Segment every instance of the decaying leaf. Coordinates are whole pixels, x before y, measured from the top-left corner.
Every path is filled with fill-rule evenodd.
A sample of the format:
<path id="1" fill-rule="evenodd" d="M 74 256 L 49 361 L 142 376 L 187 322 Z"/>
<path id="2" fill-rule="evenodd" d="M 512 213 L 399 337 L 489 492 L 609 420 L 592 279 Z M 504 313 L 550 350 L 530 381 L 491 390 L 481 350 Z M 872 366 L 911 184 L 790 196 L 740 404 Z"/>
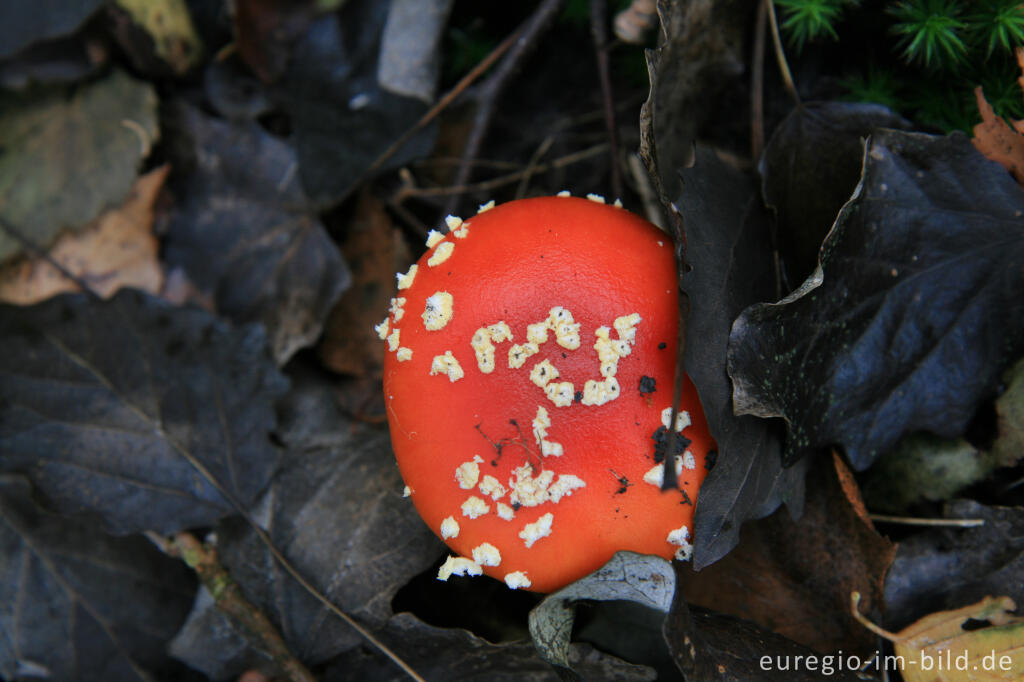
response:
<path id="1" fill-rule="evenodd" d="M 151 48 L 154 55 L 168 65 L 175 74 L 184 74 L 197 64 L 203 53 L 202 45 L 191 19 L 185 0 L 115 0 L 114 4 L 126 13 L 130 20 L 142 30 L 151 42 Z"/>
<path id="2" fill-rule="evenodd" d="M 867 656 L 874 651 L 874 640 L 845 612 L 849 591 L 856 589 L 868 595 L 868 608 L 877 609 L 883 601 L 884 577 L 897 551 L 894 544 L 877 533 L 868 519 L 848 469 L 838 457 L 817 459 L 808 476 L 804 514 L 796 521 L 780 510 L 770 517 L 745 525 L 738 547 L 722 560 L 697 572 L 684 567 L 680 579 L 680 594 L 691 604 L 746 619 L 824 655 L 840 650 Z"/>
<path id="3" fill-rule="evenodd" d="M 734 384 L 734 401 L 737 413 L 784 417 L 790 430 L 785 460 L 792 463 L 811 450 L 839 442 L 856 469 L 864 469 L 906 433 L 923 430 L 950 437 L 961 435 L 981 400 L 994 395 L 1000 374 L 1024 352 L 1024 269 L 1024 194 L 1002 168 L 981 156 L 962 135 L 940 137 L 884 130 L 872 136 L 867 145 L 863 178 L 853 198 L 846 204 L 822 248 L 819 268 L 798 290 L 777 303 L 751 306 L 735 322 L 730 336 L 729 368 Z"/>
<path id="4" fill-rule="evenodd" d="M 664 625 L 664 634 L 677 668 L 687 681 L 715 682 L 816 682 L 824 678 L 838 682 L 856 682 L 860 677 L 834 654 L 820 654 L 780 635 L 763 629 L 748 621 L 699 608 L 689 608 L 678 594 Z"/>
<path id="5" fill-rule="evenodd" d="M 129 287 L 155 294 L 160 292 L 163 282 L 163 272 L 158 257 L 159 243 L 152 230 L 153 206 L 169 170 L 166 165 L 148 173 L 137 180 L 126 202 L 118 208 L 106 212 L 81 232 L 63 234 L 49 251 L 49 256 L 66 270 L 86 283 L 93 292 L 107 298 L 120 288 Z M 36 303 L 59 293 L 79 291 L 78 285 L 66 277 L 43 257 L 24 257 L 0 269 L 0 301 L 25 305 Z"/>
<path id="6" fill-rule="evenodd" d="M 393 647 L 414 670 L 426 680 L 458 680 L 462 682 L 557 682 L 559 676 L 538 656 L 533 644 L 527 641 L 492 643 L 465 630 L 430 626 L 408 613 L 399 613 L 392 617 L 379 635 L 383 641 Z M 656 679 L 655 671 L 645 666 L 633 665 L 603 653 L 585 644 L 573 643 L 569 651 L 569 664 L 587 680 L 612 680 L 627 682 Z M 396 682 L 409 679 L 389 661 L 365 648 L 354 648 L 337 658 L 328 667 L 323 682 L 347 682 L 353 679 Z"/>
<path id="7" fill-rule="evenodd" d="M 164 647 L 184 618 L 194 590 L 194 580 L 182 563 L 164 556 L 147 540 L 139 536 L 115 538 L 101 531 L 96 524 L 79 517 L 64 517 L 45 511 L 34 502 L 29 481 L 17 475 L 0 475 L 0 608 L 0 676 L 7 680 L 38 679 L 95 681 L 124 680 L 150 680 L 156 670 L 172 673 Z"/>
<path id="8" fill-rule="evenodd" d="M 780 429 L 767 420 L 733 414 L 732 389 L 726 370 L 726 349 L 732 321 L 748 305 L 773 297 L 774 277 L 764 213 L 758 209 L 756 188 L 752 180 L 720 160 L 712 151 L 700 145 L 694 166 L 678 171 L 685 188 L 675 202 L 685 219 L 691 271 L 683 276 L 682 285 L 690 299 L 685 360 L 686 370 L 698 389 L 710 429 L 719 447 L 717 459 L 703 484 L 696 509 L 694 566 L 699 570 L 717 561 L 737 544 L 742 523 L 769 515 L 783 502 L 797 516 L 803 504 L 805 463 L 786 468 L 782 467 Z"/>
<path id="9" fill-rule="evenodd" d="M 1001 466 L 1010 466 L 1024 457 L 1024 360 L 1020 360 L 1003 375 L 1003 382 L 1008 387 L 995 403 L 998 420 L 998 434 L 992 448 L 996 462 Z"/>
<path id="10" fill-rule="evenodd" d="M 676 0 L 659 0 L 657 9 L 661 24 L 659 47 L 646 53 L 651 85 L 649 94 L 641 112 L 641 155 L 658 186 L 663 188 L 667 199 L 676 194 L 675 174 L 677 169 L 690 165 L 697 128 L 715 111 L 717 92 L 743 72 L 745 60 L 743 53 L 748 19 L 752 18 L 756 3 L 749 0 L 702 0 L 691 2 Z"/>
<path id="11" fill-rule="evenodd" d="M 994 507 L 967 500 L 959 500 L 944 505 L 942 516 L 947 519 L 961 519 L 983 524 L 966 527 L 943 527 L 916 534 L 900 542 L 895 560 L 886 578 L 886 626 L 891 629 L 902 628 L 920 618 L 929 611 L 956 609 L 964 604 L 980 600 L 987 595 L 1001 594 L 1009 596 L 1018 603 L 1024 603 L 1024 511 L 1016 507 Z"/>
<path id="12" fill-rule="evenodd" d="M 384 346 L 380 343 L 374 328 L 388 313 L 389 302 L 394 294 L 394 274 L 408 270 L 408 250 L 381 203 L 368 192 L 360 193 L 352 218 L 347 221 L 346 234 L 342 247 L 352 271 L 352 284 L 331 311 L 325 323 L 324 335 L 319 346 L 319 354 L 325 365 L 334 371 L 357 376 L 373 375 L 383 367 Z"/>
<path id="13" fill-rule="evenodd" d="M 820 246 L 845 202 L 849 199 L 861 176 L 864 154 L 864 140 L 877 128 L 909 129 L 909 123 L 883 106 L 876 104 L 826 101 L 799 104 L 776 128 L 765 148 L 762 163 L 762 190 L 765 203 L 776 211 L 778 249 L 790 281 L 800 282 L 814 270 Z"/>
<path id="14" fill-rule="evenodd" d="M 1024 121 L 1011 121 L 1012 127 L 1004 120 L 996 115 L 992 107 L 985 98 L 980 85 L 974 92 L 982 122 L 974 126 L 972 142 L 979 151 L 988 158 L 1001 164 L 1014 178 L 1018 183 L 1024 186 Z"/>
<path id="15" fill-rule="evenodd" d="M 62 230 L 82 228 L 108 209 L 121 205 L 135 181 L 139 164 L 157 139 L 156 94 L 151 85 L 136 80 L 116 70 L 106 77 L 90 83 L 30 90 L 25 93 L 0 95 L 0 218 L 40 248 L 47 248 Z M 0 263 L 23 251 L 20 241 L 0 228 Z"/>
<path id="16" fill-rule="evenodd" d="M 218 310 L 238 324 L 259 321 L 267 328 L 276 360 L 281 364 L 319 336 L 327 312 L 350 282 L 350 274 L 339 252 L 306 200 L 297 178 L 295 150 L 251 121 L 227 122 L 210 117 L 195 108 L 180 103 L 170 118 L 177 134 L 184 136 L 175 151 L 176 171 L 169 181 L 178 198 L 169 217 L 164 257 L 169 265 L 183 267 L 195 285 L 215 299 Z"/>
<path id="17" fill-rule="evenodd" d="M 336 408 L 328 382 L 298 378 L 294 389 L 282 400 L 282 425 L 278 433 L 287 448 L 282 466 L 259 505 L 258 520 L 284 555 L 335 604 L 370 629 L 382 628 L 392 614 L 391 599 L 402 585 L 426 568 L 444 551 L 440 542 L 421 519 L 410 501 L 402 498 L 402 485 L 385 430 L 356 425 Z M 251 527 L 237 519 L 221 523 L 217 531 L 221 561 L 245 592 L 275 623 L 293 653 L 308 664 L 319 663 L 365 641 L 351 628 L 328 611 L 279 566 Z M 202 670 L 216 670 L 219 677 L 237 677 L 257 655 L 244 652 L 243 643 L 219 615 L 206 613 L 213 605 L 197 603 L 198 610 L 176 640 L 175 655 Z M 223 651 L 237 652 L 226 658 Z"/>
<path id="18" fill-rule="evenodd" d="M 560 674 L 576 677 L 569 659 L 569 648 L 575 616 L 574 601 L 586 599 L 603 601 L 612 600 L 629 600 L 659 611 L 668 612 L 675 590 L 676 579 L 671 564 L 663 558 L 620 551 L 599 570 L 550 595 L 530 613 L 529 622 L 532 639 L 543 659 L 560 670 Z"/>
<path id="19" fill-rule="evenodd" d="M 105 302 L 83 294 L 64 294 L 30 307 L 0 306 L 0 334 L 5 348 L 0 364 L 0 470 L 25 473 L 47 501 L 64 512 L 98 514 L 113 533 L 153 530 L 166 533 L 210 524 L 238 510 L 225 494 L 247 508 L 264 489 L 277 467 L 279 453 L 268 437 L 275 424 L 274 402 L 288 385 L 267 356 L 265 333 L 257 325 L 235 330 L 202 310 L 171 307 L 164 301 L 127 288 Z"/>
<path id="20" fill-rule="evenodd" d="M 980 602 L 951 611 L 933 613 L 896 633 L 889 632 L 868 621 L 858 610 L 859 594 L 855 592 L 851 596 L 853 614 L 869 630 L 893 642 L 896 658 L 894 662 L 906 682 L 958 682 L 1018 680 L 1024 676 L 1024 618 L 1011 615 L 1017 605 L 1008 597 L 987 597 Z"/>

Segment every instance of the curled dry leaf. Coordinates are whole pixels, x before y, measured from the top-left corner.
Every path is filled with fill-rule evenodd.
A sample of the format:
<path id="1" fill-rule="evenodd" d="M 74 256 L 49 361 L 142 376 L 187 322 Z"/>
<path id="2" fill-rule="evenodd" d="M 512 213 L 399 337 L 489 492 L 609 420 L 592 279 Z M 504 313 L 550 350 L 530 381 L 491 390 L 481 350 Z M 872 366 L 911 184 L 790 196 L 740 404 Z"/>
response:
<path id="1" fill-rule="evenodd" d="M 986 157 L 1003 165 L 1019 184 L 1024 185 L 1024 121 L 1012 121 L 1012 127 L 1004 120 L 996 115 L 992 107 L 985 98 L 980 86 L 974 90 L 979 112 L 982 118 L 982 122 L 974 126 L 972 144 Z"/>
<path id="2" fill-rule="evenodd" d="M 106 212 L 81 232 L 64 234 L 49 251 L 49 257 L 89 286 L 90 290 L 107 298 L 121 287 L 130 287 L 157 294 L 162 288 L 163 272 L 159 260 L 159 243 L 152 230 L 153 218 L 153 205 L 167 176 L 169 166 L 162 166 L 138 178 L 127 200 L 122 206 Z M 60 293 L 78 291 L 78 285 L 66 277 L 44 257 L 36 257 L 19 259 L 0 270 L 0 301 L 24 305 L 35 303 Z"/>

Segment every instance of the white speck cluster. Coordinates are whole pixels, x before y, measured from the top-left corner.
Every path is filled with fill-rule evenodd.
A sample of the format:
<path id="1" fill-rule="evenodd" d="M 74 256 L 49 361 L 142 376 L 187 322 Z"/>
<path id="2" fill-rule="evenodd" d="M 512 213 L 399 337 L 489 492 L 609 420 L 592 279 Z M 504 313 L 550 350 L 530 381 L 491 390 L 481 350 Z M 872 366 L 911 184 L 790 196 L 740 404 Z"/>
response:
<path id="1" fill-rule="evenodd" d="M 444 355 L 435 356 L 432 360 L 430 372 L 431 376 L 442 374 L 448 376 L 449 380 L 453 383 L 464 377 L 464 371 L 453 354 L 449 349 Z"/>
<path id="2" fill-rule="evenodd" d="M 449 241 L 443 241 L 436 246 L 433 253 L 428 259 L 426 264 L 430 267 L 434 267 L 448 260 L 454 251 L 454 243 Z"/>
<path id="3" fill-rule="evenodd" d="M 488 513 L 490 508 L 485 501 L 478 497 L 474 496 L 470 496 L 461 506 L 462 514 L 470 519 L 475 519 Z"/>
<path id="4" fill-rule="evenodd" d="M 689 412 L 680 410 L 676 416 L 675 432 L 681 432 L 692 424 Z M 668 407 L 663 410 L 661 414 L 661 422 L 666 429 L 670 427 L 671 414 L 672 408 Z"/>
<path id="5" fill-rule="evenodd" d="M 480 576 L 482 573 L 482 566 L 469 558 L 449 556 L 445 562 L 439 569 L 437 577 L 438 580 L 446 581 L 451 575 L 466 576 Z"/>
<path id="6" fill-rule="evenodd" d="M 496 348 L 494 344 L 513 340 L 512 331 L 504 321 L 499 322 L 477 329 L 472 338 L 470 344 L 474 351 L 478 368 L 482 373 L 489 374 L 495 370 L 495 354 Z"/>
<path id="7" fill-rule="evenodd" d="M 528 588 L 531 586 L 531 582 L 524 572 L 516 571 L 505 575 L 504 580 L 507 586 L 512 589 Z"/>
<path id="8" fill-rule="evenodd" d="M 448 516 L 441 522 L 440 529 L 441 535 L 443 539 L 448 539 L 457 537 L 460 531 L 460 527 L 456 519 L 452 516 Z"/>
<path id="9" fill-rule="evenodd" d="M 453 317 L 453 296 L 449 293 L 445 291 L 437 291 L 426 299 L 424 312 L 422 313 L 422 317 L 425 328 L 430 331 L 437 331 L 443 329 Z"/>
<path id="10" fill-rule="evenodd" d="M 553 514 L 549 512 L 540 517 L 536 522 L 526 524 L 518 536 L 524 540 L 525 547 L 530 548 L 536 542 L 542 538 L 549 536 L 552 530 Z"/>
<path id="11" fill-rule="evenodd" d="M 462 463 L 455 469 L 455 478 L 461 488 L 465 490 L 473 489 L 477 484 L 480 474 L 479 465 L 484 460 L 478 455 L 474 455 L 473 460 Z"/>
<path id="12" fill-rule="evenodd" d="M 485 542 L 473 549 L 472 552 L 473 561 L 482 566 L 488 566 L 495 567 L 501 564 L 501 556 L 499 550 L 491 544 Z"/>
<path id="13" fill-rule="evenodd" d="M 664 463 L 658 463 L 644 474 L 643 481 L 661 489 L 664 481 Z M 677 455 L 674 457 L 675 469 L 677 478 L 681 474 L 683 467 L 683 459 Z"/>
<path id="14" fill-rule="evenodd" d="M 689 528 L 685 525 L 677 529 L 671 531 L 667 537 L 667 542 L 678 547 L 675 553 L 675 559 L 682 561 L 688 561 L 692 556 L 693 546 L 689 541 Z"/>
<path id="15" fill-rule="evenodd" d="M 400 321 L 404 315 L 404 306 L 407 301 L 406 297 L 395 297 L 390 300 L 389 312 L 393 317 L 393 318 L 396 323 Z"/>
<path id="16" fill-rule="evenodd" d="M 408 272 L 404 274 L 400 273 L 396 274 L 397 280 L 397 290 L 404 290 L 410 288 L 414 281 L 418 269 L 418 265 L 412 264 Z"/>

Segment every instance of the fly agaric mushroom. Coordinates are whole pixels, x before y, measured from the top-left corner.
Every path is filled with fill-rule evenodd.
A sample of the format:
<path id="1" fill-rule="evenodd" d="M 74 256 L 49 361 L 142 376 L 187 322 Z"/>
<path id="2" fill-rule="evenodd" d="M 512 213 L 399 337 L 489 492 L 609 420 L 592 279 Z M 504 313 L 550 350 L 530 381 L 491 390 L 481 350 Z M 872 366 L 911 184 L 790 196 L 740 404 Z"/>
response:
<path id="1" fill-rule="evenodd" d="M 422 259 L 399 279 L 388 318 L 376 328 L 388 345 L 384 373 L 384 393 L 393 446 L 406 489 L 424 521 L 457 553 L 442 566 L 439 576 L 489 574 L 515 588 L 551 592 L 599 568 L 619 550 L 688 559 L 691 524 L 708 453 L 714 446 L 694 387 L 687 378 L 677 422 L 676 453 L 665 453 L 673 383 L 678 314 L 676 277 L 671 242 L 650 223 L 593 195 L 583 200 L 563 193 L 556 197 L 517 200 L 495 208 L 488 204 L 467 222 L 449 216 L 446 236 L 432 230 Z M 667 458 L 678 474 L 678 489 L 661 490 Z"/>

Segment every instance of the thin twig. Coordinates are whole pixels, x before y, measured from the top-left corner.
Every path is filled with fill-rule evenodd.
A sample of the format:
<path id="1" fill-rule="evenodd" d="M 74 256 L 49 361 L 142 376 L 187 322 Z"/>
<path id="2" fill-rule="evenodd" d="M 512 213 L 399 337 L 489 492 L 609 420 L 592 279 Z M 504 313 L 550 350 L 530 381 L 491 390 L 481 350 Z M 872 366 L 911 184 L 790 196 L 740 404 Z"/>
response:
<path id="1" fill-rule="evenodd" d="M 618 162 L 618 144 L 614 102 L 611 80 L 608 54 L 607 5 L 606 0 L 590 0 L 590 25 L 595 51 L 600 81 L 609 146 L 611 173 L 611 185 L 613 197 L 623 198 L 623 185 Z"/>
<path id="2" fill-rule="evenodd" d="M 30 238 L 9 222 L 0 217 L 0 229 L 15 239 L 25 249 L 44 261 L 56 270 L 64 277 L 73 283 L 86 293 L 97 299 L 102 299 L 101 295 L 97 292 L 83 279 L 70 271 L 47 251 L 37 244 Z"/>
<path id="3" fill-rule="evenodd" d="M 985 523 L 984 519 L 959 519 L 925 518 L 896 516 L 870 513 L 868 518 L 873 522 L 893 523 L 895 524 L 936 527 L 958 527 L 965 528 L 983 526 Z"/>
<path id="4" fill-rule="evenodd" d="M 367 177 L 377 171 L 421 130 L 439 115 L 459 96 L 513 46 L 518 42 L 520 30 L 509 36 L 471 70 L 408 130 L 396 140 L 370 164 L 365 173 Z"/>
<path id="5" fill-rule="evenodd" d="M 795 85 L 785 56 L 775 12 L 773 0 L 764 0 L 766 10 L 770 23 L 772 34 L 774 50 L 782 78 L 787 91 L 793 99 L 796 105 L 800 104 L 800 98 Z"/>
<path id="6" fill-rule="evenodd" d="M 174 551 L 197 575 L 204 586 L 213 598 L 218 609 L 236 623 L 240 624 L 255 641 L 260 649 L 270 657 L 287 680 L 294 682 L 316 682 L 316 678 L 291 652 L 280 634 L 265 614 L 245 597 L 237 583 L 219 561 L 216 552 L 185 531 L 175 534 L 170 545 Z"/>
<path id="7" fill-rule="evenodd" d="M 478 155 L 485 136 L 490 126 L 497 100 L 523 59 L 533 47 L 542 32 L 553 19 L 563 4 L 563 0 L 542 0 L 537 8 L 516 33 L 517 39 L 513 48 L 509 50 L 495 69 L 481 85 L 475 96 L 478 104 L 473 124 L 462 153 L 463 162 L 458 168 L 453 184 L 457 186 L 467 185 L 471 171 L 471 163 Z M 452 196 L 445 207 L 444 214 L 453 214 L 457 212 L 458 196 Z"/>
<path id="8" fill-rule="evenodd" d="M 547 154 L 556 139 L 554 135 L 550 135 L 545 138 L 534 152 L 526 167 L 522 172 L 522 176 L 517 187 L 515 194 L 515 198 L 521 198 L 524 196 L 530 180 L 536 172 L 541 159 Z"/>
<path id="9" fill-rule="evenodd" d="M 767 29 L 767 5 L 763 2 L 758 5 L 751 70 L 751 142 L 751 158 L 754 164 L 758 163 L 764 143 L 764 112 L 763 107 L 765 36 Z"/>
<path id="10" fill-rule="evenodd" d="M 525 175 L 541 173 L 571 165 L 604 153 L 607 149 L 607 144 L 603 143 L 562 157 L 545 164 L 489 179 L 484 181 L 467 185 L 455 185 L 431 188 L 403 187 L 398 189 L 391 201 L 394 205 L 409 198 L 458 195 L 473 192 L 481 192 L 490 191 L 520 181 Z"/>

